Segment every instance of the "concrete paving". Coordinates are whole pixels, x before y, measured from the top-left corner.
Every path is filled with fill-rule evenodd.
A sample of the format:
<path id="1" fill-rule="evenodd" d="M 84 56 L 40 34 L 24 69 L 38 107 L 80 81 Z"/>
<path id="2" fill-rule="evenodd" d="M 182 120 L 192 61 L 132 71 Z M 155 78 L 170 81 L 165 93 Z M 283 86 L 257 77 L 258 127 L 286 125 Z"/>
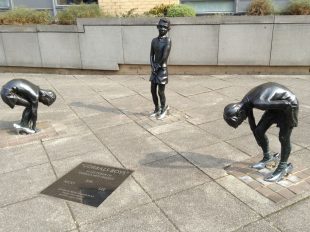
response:
<path id="1" fill-rule="evenodd" d="M 38 114 L 38 126 L 42 131 L 33 135 L 16 135 L 12 125 L 20 120 L 23 107 L 16 107 L 12 110 L 1 101 L 0 106 L 0 231 L 67 231 L 160 232 L 210 232 L 236 231 L 240 232 L 263 231 L 269 232 L 288 231 L 309 231 L 310 209 L 309 167 L 310 161 L 310 96 L 309 92 L 310 75 L 273 76 L 267 75 L 247 75 L 171 76 L 166 89 L 167 101 L 171 109 L 169 116 L 163 120 L 152 119 L 148 115 L 153 109 L 148 76 L 66 75 L 2 73 L 0 77 L 0 86 L 14 78 L 24 78 L 44 88 L 56 90 L 57 101 L 50 108 L 40 104 Z M 292 140 L 293 150 L 290 159 L 297 171 L 293 178 L 287 178 L 280 187 L 275 185 L 256 188 L 243 176 L 239 176 L 240 172 L 229 172 L 227 168 L 261 158 L 261 150 L 257 145 L 246 122 L 236 130 L 227 126 L 222 117 L 223 108 L 229 103 L 239 99 L 249 90 L 257 85 L 269 81 L 275 81 L 287 86 L 296 94 L 300 101 L 300 109 L 299 126 L 293 130 Z M 88 162 L 134 170 L 133 174 L 128 178 L 97 208 L 55 198 L 40 194 L 40 192 L 82 162 Z M 279 152 L 278 131 L 274 126 L 268 132 L 271 148 L 274 152 Z M 261 116 L 261 111 L 254 111 L 257 118 Z M 283 194 L 275 200 L 275 194 Z"/>

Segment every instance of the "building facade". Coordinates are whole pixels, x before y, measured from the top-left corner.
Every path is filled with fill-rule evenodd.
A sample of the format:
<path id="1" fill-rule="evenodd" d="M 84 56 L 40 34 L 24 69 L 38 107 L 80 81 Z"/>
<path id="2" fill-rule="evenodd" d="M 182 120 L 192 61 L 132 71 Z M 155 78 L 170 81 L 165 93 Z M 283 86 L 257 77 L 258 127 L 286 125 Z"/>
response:
<path id="1" fill-rule="evenodd" d="M 116 14 L 120 15 L 134 9 L 134 12 L 140 14 L 147 11 L 153 7 L 160 4 L 186 4 L 194 7 L 198 15 L 202 14 L 223 13 L 236 14 L 245 12 L 251 1 L 252 0 L 0 0 L 0 9 L 4 10 L 11 9 L 15 7 L 27 7 L 42 10 L 44 9 L 51 10 L 56 14 L 58 9 L 59 10 L 63 8 L 72 4 L 89 3 L 97 3 L 103 10 L 105 12 L 112 14 Z M 289 0 L 273 0 L 274 5 L 278 9 L 284 8 L 289 2 Z"/>

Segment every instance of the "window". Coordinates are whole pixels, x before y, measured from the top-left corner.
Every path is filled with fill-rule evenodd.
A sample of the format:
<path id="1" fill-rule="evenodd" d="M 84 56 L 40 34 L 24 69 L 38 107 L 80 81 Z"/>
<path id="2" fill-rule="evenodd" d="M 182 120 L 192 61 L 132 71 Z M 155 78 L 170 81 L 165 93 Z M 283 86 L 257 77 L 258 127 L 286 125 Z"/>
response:
<path id="1" fill-rule="evenodd" d="M 0 0 L 0 8 L 10 8 L 10 1 L 8 0 Z"/>
<path id="2" fill-rule="evenodd" d="M 96 0 L 57 0 L 57 5 L 66 5 L 79 4 L 83 3 L 88 4 L 95 3 L 99 2 Z"/>
<path id="3" fill-rule="evenodd" d="M 181 3 L 189 5 L 195 8 L 197 14 L 216 13 L 233 13 L 235 10 L 235 0 L 181 0 Z"/>

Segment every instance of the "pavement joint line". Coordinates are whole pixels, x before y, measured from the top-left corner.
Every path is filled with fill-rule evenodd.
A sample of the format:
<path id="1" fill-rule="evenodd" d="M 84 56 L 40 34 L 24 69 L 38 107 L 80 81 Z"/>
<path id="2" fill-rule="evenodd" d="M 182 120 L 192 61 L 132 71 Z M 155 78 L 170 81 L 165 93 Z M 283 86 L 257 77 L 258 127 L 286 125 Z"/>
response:
<path id="1" fill-rule="evenodd" d="M 131 208 L 128 208 L 124 210 L 113 214 L 109 216 L 98 219 L 96 219 L 92 221 L 86 222 L 81 224 L 80 227 L 83 226 L 90 225 L 106 221 L 110 219 L 112 219 L 116 217 L 131 211 L 136 210 L 142 207 L 152 204 L 154 204 L 154 202 L 153 201 L 149 201 L 151 202 L 144 203 Z M 73 230 L 75 230 L 74 228 Z"/>
<path id="2" fill-rule="evenodd" d="M 152 164 L 159 161 L 163 161 L 167 159 L 169 159 L 174 157 L 178 157 L 181 155 L 178 154 L 176 154 L 174 155 L 162 158 L 157 159 L 159 160 L 155 160 L 145 163 L 144 163 L 140 165 L 146 166 L 150 164 Z"/>
<path id="3" fill-rule="evenodd" d="M 248 157 L 249 155 L 249 158 L 253 157 L 249 154 L 243 151 L 239 148 L 233 144 L 231 144 L 227 141 L 233 140 L 231 139 L 228 140 L 224 140 L 223 142 L 229 145 L 230 146 L 231 146 L 241 152 L 247 155 Z M 236 137 L 239 138 L 241 137 Z M 235 139 L 234 137 L 233 139 Z"/>
<path id="4" fill-rule="evenodd" d="M 41 143 L 44 150 L 48 159 L 49 163 L 56 178 L 57 181 L 59 178 L 55 169 L 49 156 L 45 146 L 44 145 L 41 139 Z M 70 215 L 75 225 L 77 230 L 79 231 L 79 227 L 77 221 L 76 223 L 76 219 L 70 207 L 69 208 L 69 204 L 65 201 L 64 201 L 70 213 Z"/>
<path id="5" fill-rule="evenodd" d="M 71 135 L 63 137 L 54 137 L 50 139 L 42 141 L 43 143 L 51 141 L 59 140 L 61 139 L 68 138 L 81 137 L 81 134 L 74 134 L 72 135 Z M 93 134 L 89 132 L 87 133 L 83 133 L 83 136 L 91 135 Z"/>
<path id="6" fill-rule="evenodd" d="M 241 229 L 246 227 L 247 226 L 262 220 L 266 220 L 263 218 L 258 218 L 258 219 L 253 221 L 241 226 L 236 229 L 230 232 L 237 232 Z M 282 230 L 281 230 L 273 225 L 274 224 L 269 224 L 269 226 L 270 226 L 274 229 L 280 232 L 282 232 Z M 267 222 L 269 222 L 268 220 Z"/>
<path id="7" fill-rule="evenodd" d="M 68 202 L 66 201 L 63 202 L 66 204 L 66 205 L 69 211 L 74 223 L 76 227 L 76 230 L 79 232 L 80 232 L 80 226 L 76 219 L 74 214 Z"/>
<path id="8" fill-rule="evenodd" d="M 310 199 L 310 196 L 308 196 L 304 198 L 299 200 L 300 201 L 297 201 L 291 204 L 289 204 L 283 207 L 278 210 L 266 215 L 266 216 L 263 217 L 266 218 L 276 214 L 279 212 L 294 206 L 295 205 L 299 203 L 307 200 Z"/>
<path id="9" fill-rule="evenodd" d="M 137 91 L 127 86 L 120 82 L 116 82 L 118 83 L 122 86 L 125 87 L 134 92 L 138 95 L 151 102 L 151 100 L 150 100 L 143 95 L 141 94 Z M 108 79 L 112 80 L 113 82 L 114 80 L 112 78 L 108 77 Z"/>
<path id="10" fill-rule="evenodd" d="M 180 194 L 184 192 L 186 192 L 199 187 L 209 183 L 214 183 L 214 181 L 210 179 L 211 180 L 204 181 L 203 183 L 197 184 L 187 188 L 185 188 L 175 192 L 168 195 L 153 199 L 154 198 L 150 198 L 152 199 L 152 202 L 156 202 L 172 197 Z"/>
<path id="11" fill-rule="evenodd" d="M 175 90 L 173 91 L 180 95 L 184 97 L 188 98 L 192 96 L 195 96 L 201 94 L 212 92 L 214 90 L 205 91 L 197 93 L 186 95 L 183 94 L 178 92 L 178 90 Z"/>
<path id="12" fill-rule="evenodd" d="M 234 194 L 227 189 L 215 180 L 214 180 L 216 184 L 222 188 L 224 190 L 230 195 L 238 201 L 240 202 L 251 210 L 262 219 L 263 217 L 263 215 L 255 210 L 254 208 L 249 205 L 244 201 L 240 199 Z M 218 179 L 220 179 L 219 177 Z"/>
<path id="13" fill-rule="evenodd" d="M 32 165 L 25 167 L 17 169 L 12 170 L 7 172 L 0 173 L 0 175 L 10 174 L 11 173 L 24 170 L 25 169 L 32 168 L 45 164 L 50 163 L 47 161 L 42 163 Z"/>
<path id="14" fill-rule="evenodd" d="M 150 198 L 152 203 L 154 203 L 154 204 L 167 219 L 175 228 L 176 230 L 181 231 L 177 226 L 164 211 L 157 203 L 152 197 L 149 193 L 141 184 L 132 174 L 132 177 L 135 181 L 140 187 L 149 197 Z"/>
<path id="15" fill-rule="evenodd" d="M 28 201 L 29 201 L 33 199 L 39 198 L 40 197 L 38 194 L 37 196 L 33 196 L 20 200 L 19 200 L 15 202 L 10 203 L 2 205 L 1 207 L 0 205 L 1 210 L 3 208 L 9 207 L 13 205 Z"/>

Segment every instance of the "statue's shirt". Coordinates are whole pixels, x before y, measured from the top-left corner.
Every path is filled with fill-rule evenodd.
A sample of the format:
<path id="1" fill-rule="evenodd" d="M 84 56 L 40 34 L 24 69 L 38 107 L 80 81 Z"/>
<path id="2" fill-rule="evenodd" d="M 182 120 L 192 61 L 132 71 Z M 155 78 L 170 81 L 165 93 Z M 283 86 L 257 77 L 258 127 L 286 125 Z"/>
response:
<path id="1" fill-rule="evenodd" d="M 39 98 L 39 87 L 28 81 L 23 79 L 13 79 L 5 84 L 2 88 L 1 91 L 1 97 L 5 103 L 9 105 L 12 108 L 14 108 L 18 98 L 22 98 L 33 104 L 37 103 Z"/>
<path id="2" fill-rule="evenodd" d="M 276 115 L 277 120 L 285 123 L 291 126 L 297 126 L 298 109 L 299 105 L 297 98 L 290 90 L 283 86 L 277 83 L 269 82 L 260 85 L 254 88 L 247 93 L 242 100 L 245 108 L 250 109 L 255 108 L 266 111 L 263 117 L 267 117 L 267 116 L 271 118 L 272 115 Z M 286 106 L 290 105 L 290 107 Z"/>
<path id="3" fill-rule="evenodd" d="M 152 48 L 154 52 L 154 62 L 157 63 L 158 63 L 163 66 L 161 67 L 166 67 L 167 65 L 167 61 L 169 53 L 167 54 L 166 55 L 165 49 L 167 49 L 170 42 L 168 37 L 158 38 L 159 37 L 155 38 L 154 38 L 152 42 Z"/>

